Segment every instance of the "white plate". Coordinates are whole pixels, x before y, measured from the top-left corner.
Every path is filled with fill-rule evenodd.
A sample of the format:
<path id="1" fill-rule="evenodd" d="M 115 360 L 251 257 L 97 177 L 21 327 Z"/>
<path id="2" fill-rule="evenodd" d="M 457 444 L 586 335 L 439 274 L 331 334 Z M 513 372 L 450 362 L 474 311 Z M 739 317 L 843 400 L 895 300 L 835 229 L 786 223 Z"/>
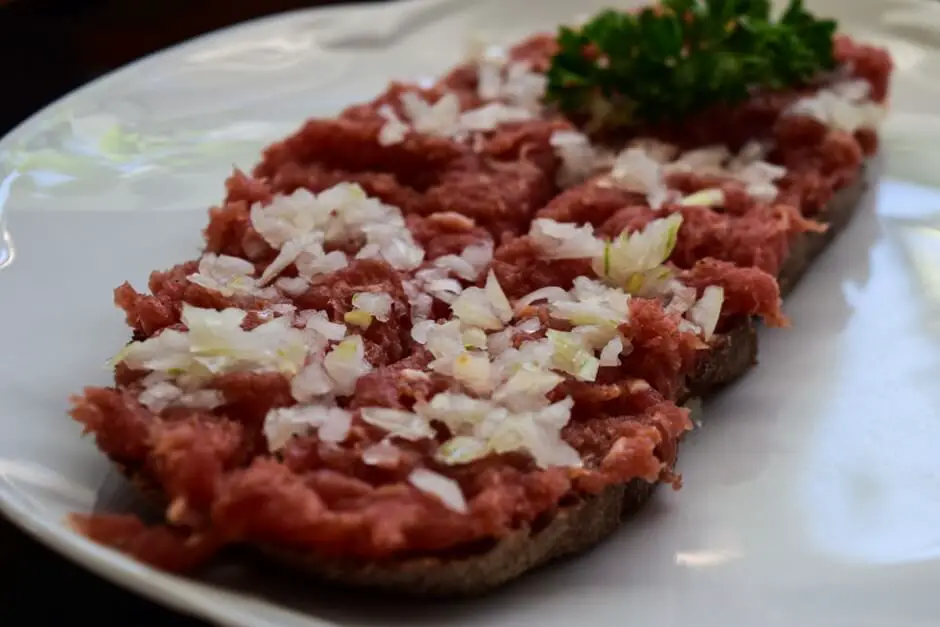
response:
<path id="1" fill-rule="evenodd" d="M 214 34 L 156 56 L 95 82 L 35 116 L 0 143 L 2 209 L 16 255 L 0 275 L 0 484 L 3 512 L 44 542 L 104 577 L 176 608 L 228 625 L 510 625 L 569 626 L 587 619 L 595 626 L 900 627 L 935 625 L 940 609 L 940 454 L 940 172 L 940 2 L 863 0 L 810 2 L 811 8 L 840 17 L 846 30 L 890 47 L 897 63 L 892 116 L 885 131 L 886 174 L 867 206 L 786 304 L 794 329 L 762 333 L 761 366 L 707 408 L 706 427 L 687 441 L 681 464 L 687 482 L 680 493 L 662 492 L 642 514 L 593 554 L 542 570 L 488 598 L 458 605 L 405 603 L 337 594 L 309 581 L 290 581 L 225 564 L 202 583 L 160 574 L 79 538 L 63 525 L 69 510 L 119 506 L 129 493 L 65 412 L 66 397 L 85 385 L 109 380 L 101 364 L 126 337 L 121 315 L 111 304 L 111 289 L 127 278 L 141 286 L 150 271 L 196 255 L 206 207 L 218 200 L 232 163 L 250 167 L 262 145 L 291 131 L 306 116 L 328 113 L 378 92 L 389 78 L 415 78 L 440 72 L 459 59 L 459 44 L 470 30 L 511 39 L 597 9 L 608 2 L 412 0 L 373 7 L 342 7 L 287 14 Z"/>

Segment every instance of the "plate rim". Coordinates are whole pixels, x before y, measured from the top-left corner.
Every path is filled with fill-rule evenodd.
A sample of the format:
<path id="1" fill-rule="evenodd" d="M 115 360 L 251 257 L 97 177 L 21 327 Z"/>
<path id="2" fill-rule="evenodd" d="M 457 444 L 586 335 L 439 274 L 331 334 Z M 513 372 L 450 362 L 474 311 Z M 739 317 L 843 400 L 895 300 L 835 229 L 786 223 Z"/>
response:
<path id="1" fill-rule="evenodd" d="M 226 603 L 215 594 L 244 594 L 212 589 L 210 597 L 197 586 L 215 587 L 152 569 L 117 551 L 99 545 L 85 538 L 51 517 L 38 516 L 14 491 L 0 485 L 0 514 L 38 543 L 94 575 L 116 586 L 181 614 L 229 627 L 282 627 L 285 623 L 242 611 L 238 605 Z M 394 2 L 367 1 L 363 2 L 343 2 L 322 6 L 289 10 L 213 30 L 169 47 L 153 52 L 102 75 L 55 99 L 24 119 L 0 138 L 0 153 L 31 134 L 33 129 L 52 113 L 73 101 L 86 97 L 96 90 L 104 89 L 135 71 L 145 70 L 147 65 L 207 44 L 213 40 L 271 26 L 279 22 L 288 22 L 302 16 L 342 14 L 351 10 L 374 12 L 378 15 L 403 6 L 444 5 L 450 0 L 398 0 Z M 310 627 L 338 627 L 339 624 L 312 614 L 302 613 L 275 604 L 257 596 L 255 601 L 268 606 L 274 611 L 295 615 Z M 933 6 L 937 0 L 903 0 L 912 6 Z M 922 113 L 914 115 L 940 121 L 940 115 Z M 4 212 L 0 204 L 0 227 Z"/>

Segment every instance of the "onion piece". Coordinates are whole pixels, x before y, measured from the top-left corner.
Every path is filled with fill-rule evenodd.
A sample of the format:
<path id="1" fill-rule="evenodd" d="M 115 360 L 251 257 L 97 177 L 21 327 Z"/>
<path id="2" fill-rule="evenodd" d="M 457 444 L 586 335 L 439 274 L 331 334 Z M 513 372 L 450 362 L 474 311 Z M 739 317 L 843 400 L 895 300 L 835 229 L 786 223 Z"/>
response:
<path id="1" fill-rule="evenodd" d="M 387 468 L 395 467 L 401 459 L 401 451 L 386 439 L 363 450 L 361 456 L 363 463 L 372 466 Z"/>
<path id="2" fill-rule="evenodd" d="M 449 509 L 460 514 L 466 514 L 470 510 L 459 485 L 456 481 L 440 474 L 424 468 L 417 468 L 409 474 L 408 481 L 418 490 L 435 498 Z"/>
<path id="3" fill-rule="evenodd" d="M 688 319 L 699 327 L 705 340 L 710 340 L 713 335 L 719 319 L 724 297 L 724 292 L 722 287 L 718 286 L 707 286 L 703 292 L 702 296 L 696 304 L 692 306 L 686 315 Z"/>
<path id="4" fill-rule="evenodd" d="M 610 367 L 615 367 L 620 365 L 620 356 L 624 348 L 622 337 L 618 336 L 610 340 L 601 351 L 599 362 L 601 366 Z"/>
<path id="5" fill-rule="evenodd" d="M 517 310 L 520 310 L 536 302 L 544 300 L 550 303 L 554 301 L 569 301 L 573 299 L 567 291 L 560 287 L 556 286 L 548 286 L 536 290 L 524 296 L 517 301 Z"/>
<path id="6" fill-rule="evenodd" d="M 630 191 L 646 195 L 648 202 L 652 208 L 657 209 L 661 207 L 670 196 L 664 177 L 663 165 L 643 146 L 635 145 L 626 149 L 617 156 L 609 176 L 610 180 L 616 185 Z"/>
<path id="7" fill-rule="evenodd" d="M 558 186 L 562 188 L 567 188 L 582 183 L 594 172 L 598 164 L 598 156 L 588 137 L 584 134 L 576 131 L 555 131 L 550 137 L 549 142 L 562 164 L 556 177 Z"/>
<path id="8" fill-rule="evenodd" d="M 280 451 L 292 437 L 305 433 L 312 428 L 316 428 L 321 441 L 332 443 L 339 443 L 345 440 L 348 435 L 351 422 L 351 414 L 341 408 L 316 405 L 303 405 L 292 407 L 271 409 L 266 415 L 263 429 L 270 451 Z"/>
<path id="9" fill-rule="evenodd" d="M 595 258 L 592 263 L 594 270 L 599 276 L 631 293 L 644 293 L 662 287 L 672 274 L 663 265 L 672 253 L 675 247 L 682 222 L 682 214 L 676 213 L 664 218 L 655 220 L 647 225 L 643 230 L 632 233 L 625 232 L 605 247 L 603 254 Z"/>
<path id="10" fill-rule="evenodd" d="M 188 280 L 207 289 L 219 292 L 222 296 L 230 297 L 237 293 L 241 293 L 264 298 L 272 298 L 277 296 L 275 291 L 268 289 L 263 289 L 258 281 L 254 278 L 255 268 L 253 264 L 246 260 L 236 257 L 207 253 L 200 258 L 196 273 L 187 276 Z"/>
<path id="11" fill-rule="evenodd" d="M 456 436 L 445 442 L 441 445 L 435 453 L 435 459 L 447 465 L 456 465 L 469 463 L 485 456 L 488 452 L 486 442 L 478 438 L 470 436 Z"/>
<path id="12" fill-rule="evenodd" d="M 292 397 L 299 402 L 306 403 L 318 398 L 332 394 L 334 389 L 334 383 L 325 369 L 323 363 L 316 361 L 312 361 L 303 368 L 296 376 L 291 379 L 290 385 Z"/>
<path id="13" fill-rule="evenodd" d="M 512 307 L 501 286 L 494 272 L 491 269 L 488 274 L 484 289 L 487 297 L 492 305 L 493 309 L 503 324 L 510 322 L 514 314 Z"/>
<path id="14" fill-rule="evenodd" d="M 307 352 L 306 339 L 302 331 L 292 328 L 289 318 L 281 317 L 268 321 L 247 332 L 241 326 L 247 313 L 243 310 L 231 308 L 220 311 L 199 308 L 183 304 L 182 320 L 187 329 L 186 333 L 169 328 L 143 341 L 130 343 L 115 356 L 113 362 L 122 362 L 134 369 L 160 371 L 176 375 L 184 374 L 196 379 L 229 372 L 250 371 L 279 371 L 291 375 L 296 374 L 303 366 Z"/>
<path id="15" fill-rule="evenodd" d="M 563 377 L 555 373 L 535 367 L 523 367 L 513 374 L 493 395 L 492 400 L 515 412 L 535 411 L 549 404 L 547 395 L 564 381 Z"/>
<path id="16" fill-rule="evenodd" d="M 571 332 L 563 332 L 550 329 L 547 333 L 547 337 L 553 347 L 552 360 L 553 367 L 569 374 L 583 381 L 595 381 L 600 363 L 581 337 Z"/>
<path id="17" fill-rule="evenodd" d="M 387 408 L 369 407 L 360 409 L 360 417 L 369 424 L 384 430 L 391 436 L 398 437 L 406 440 L 415 441 L 434 437 L 435 433 L 431 426 L 423 416 L 412 412 Z"/>
<path id="18" fill-rule="evenodd" d="M 552 259 L 574 259 L 591 258 L 601 253 L 603 249 L 603 242 L 594 236 L 594 228 L 589 224 L 578 226 L 573 224 L 557 222 L 547 218 L 538 218 L 533 221 L 529 232 L 529 236 L 540 250 L 545 258 Z"/>
<path id="19" fill-rule="evenodd" d="M 725 196 L 723 191 L 719 188 L 712 188 L 702 190 L 687 196 L 682 199 L 679 204 L 683 206 L 722 207 L 725 203 Z"/>
<path id="20" fill-rule="evenodd" d="M 398 116 L 392 107 L 386 104 L 379 107 L 378 112 L 386 121 L 379 133 L 378 143 L 383 146 L 389 146 L 403 142 L 411 128 L 403 121 Z"/>
<path id="21" fill-rule="evenodd" d="M 492 388 L 490 361 L 485 354 L 464 352 L 454 360 L 452 371 L 453 377 L 475 393 L 482 394 L 489 392 Z"/>
<path id="22" fill-rule="evenodd" d="M 304 324 L 305 328 L 318 334 L 327 340 L 336 341 L 340 341 L 346 336 L 347 330 L 346 325 L 331 322 L 325 312 L 312 310 L 308 310 L 303 312 L 305 319 Z"/>
<path id="23" fill-rule="evenodd" d="M 323 361 L 324 368 L 334 383 L 334 393 L 340 396 L 352 395 L 355 391 L 356 383 L 361 376 L 371 371 L 373 366 L 365 359 L 364 345 L 361 336 L 353 335 L 346 338 L 336 346 L 327 354 Z"/>

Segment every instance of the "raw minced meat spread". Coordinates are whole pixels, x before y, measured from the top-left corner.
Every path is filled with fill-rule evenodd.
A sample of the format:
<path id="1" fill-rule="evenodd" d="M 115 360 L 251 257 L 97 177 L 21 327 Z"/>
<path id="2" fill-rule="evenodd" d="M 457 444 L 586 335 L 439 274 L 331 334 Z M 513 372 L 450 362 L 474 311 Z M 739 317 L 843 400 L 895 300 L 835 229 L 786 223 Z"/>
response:
<path id="1" fill-rule="evenodd" d="M 540 35 L 497 54 L 484 49 L 429 88 L 395 82 L 375 100 L 350 107 L 334 118 L 310 120 L 291 136 L 268 147 L 253 172 L 235 172 L 227 182 L 224 203 L 210 209 L 203 256 L 151 275 L 147 291 L 118 286 L 114 302 L 125 311 L 133 340 L 114 358 L 114 386 L 88 389 L 73 399 L 71 412 L 110 459 L 164 496 L 167 524 L 150 528 L 131 516 L 80 516 L 75 521 L 89 536 L 167 569 L 192 569 L 228 543 L 259 543 L 310 553 L 371 560 L 476 550 L 613 485 L 636 480 L 679 483 L 673 470 L 679 437 L 693 426 L 680 402 L 686 381 L 717 336 L 751 316 L 784 325 L 776 279 L 795 235 L 825 230 L 825 204 L 860 173 L 863 160 L 877 149 L 876 125 L 883 112 L 891 63 L 885 52 L 837 36 L 835 51 L 840 70 L 811 87 L 755 94 L 740 106 L 712 108 L 678 123 L 650 125 L 625 136 L 598 136 L 542 105 L 546 69 L 555 50 L 554 38 Z"/>

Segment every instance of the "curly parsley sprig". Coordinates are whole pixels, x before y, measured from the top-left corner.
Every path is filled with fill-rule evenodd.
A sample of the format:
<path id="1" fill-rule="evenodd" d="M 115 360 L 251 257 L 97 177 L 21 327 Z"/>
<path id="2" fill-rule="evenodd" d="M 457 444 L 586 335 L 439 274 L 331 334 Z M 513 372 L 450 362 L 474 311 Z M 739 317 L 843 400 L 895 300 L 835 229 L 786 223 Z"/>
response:
<path id="1" fill-rule="evenodd" d="M 591 118 L 596 124 L 620 126 L 677 118 L 718 103 L 735 103 L 746 99 L 755 88 L 777 89 L 802 84 L 835 67 L 832 42 L 836 27 L 834 20 L 819 19 L 804 9 L 802 0 L 792 0 L 778 20 L 772 20 L 770 0 L 664 0 L 658 5 L 630 14 L 607 9 L 579 28 L 561 27 L 558 37 L 559 49 L 548 72 L 547 99 L 567 113 Z"/>

